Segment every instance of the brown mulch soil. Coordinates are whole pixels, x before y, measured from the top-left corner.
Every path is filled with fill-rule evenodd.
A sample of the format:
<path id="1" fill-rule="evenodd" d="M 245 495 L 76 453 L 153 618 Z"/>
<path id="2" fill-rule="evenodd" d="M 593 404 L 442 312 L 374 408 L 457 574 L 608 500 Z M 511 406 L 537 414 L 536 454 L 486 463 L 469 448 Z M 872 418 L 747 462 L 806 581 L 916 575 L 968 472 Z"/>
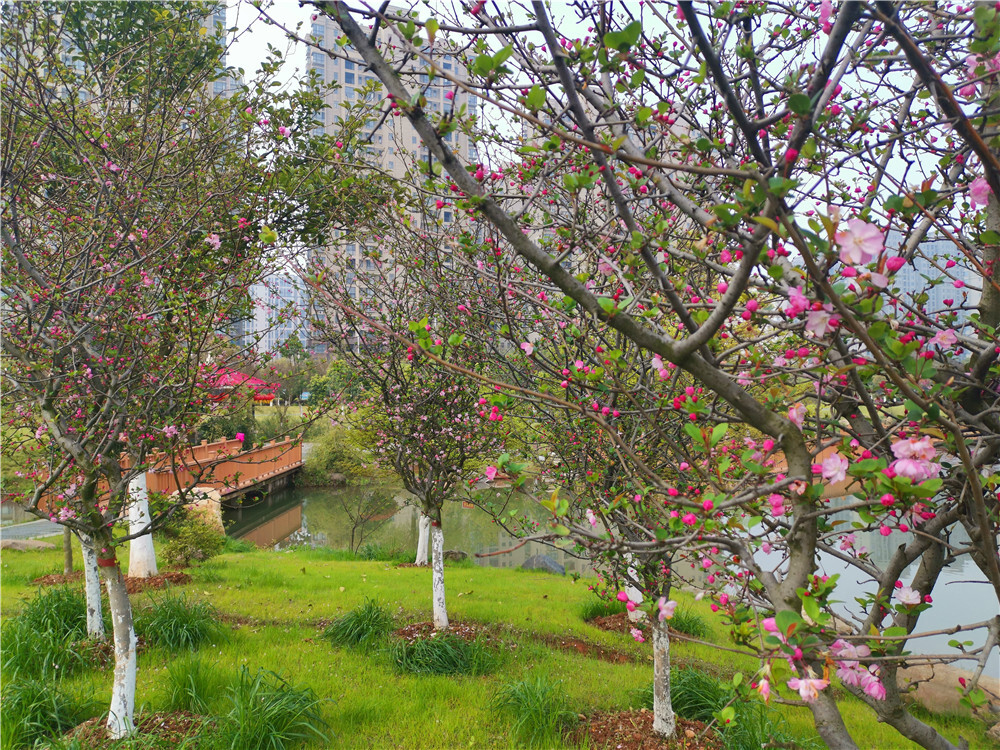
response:
<path id="1" fill-rule="evenodd" d="M 161 741 L 178 744 L 186 738 L 196 736 L 206 721 L 205 717 L 185 712 L 161 712 L 142 717 L 136 722 L 137 735 L 153 735 Z M 121 741 L 112 741 L 107 736 L 105 721 L 107 717 L 98 717 L 85 722 L 69 732 L 68 736 L 79 739 L 83 746 L 95 750 L 116 746 Z"/>
<path id="2" fill-rule="evenodd" d="M 611 615 L 597 617 L 587 622 L 600 629 L 611 632 L 618 632 L 629 634 L 632 628 L 637 628 L 643 632 L 644 637 L 650 637 L 649 624 L 645 619 L 637 623 L 631 622 L 628 618 L 628 614 L 623 612 Z"/>
<path id="3" fill-rule="evenodd" d="M 589 737 L 589 747 L 596 749 L 631 750 L 723 750 L 722 739 L 712 730 L 706 731 L 706 725 L 702 722 L 677 718 L 677 730 L 674 738 L 667 740 L 652 734 L 653 714 L 647 708 L 611 713 L 597 713 L 586 719 L 572 734 L 570 742 L 582 743 L 585 737 Z"/>
<path id="4" fill-rule="evenodd" d="M 151 589 L 160 589 L 168 585 L 183 585 L 191 582 L 191 576 L 185 573 L 177 571 L 167 571 L 156 576 L 145 578 L 139 578 L 125 577 L 128 594 L 132 594 Z M 49 586 L 60 585 L 81 580 L 83 576 L 82 571 L 76 571 L 68 576 L 60 574 L 51 574 L 34 579 L 32 583 L 36 585 Z"/>
<path id="5" fill-rule="evenodd" d="M 398 563 L 393 566 L 396 568 L 421 568 L 429 570 L 431 569 L 429 565 L 419 565 L 415 563 Z"/>
<path id="6" fill-rule="evenodd" d="M 611 648 L 591 643 L 577 638 L 544 634 L 536 634 L 535 637 L 549 646 L 560 650 L 572 653 L 578 653 L 587 657 L 618 664 L 631 663 L 637 662 L 637 657 L 631 654 Z"/>
<path id="7" fill-rule="evenodd" d="M 451 621 L 446 631 L 436 631 L 432 622 L 427 621 L 407 625 L 394 631 L 394 635 L 408 644 L 413 644 L 415 641 L 434 637 L 438 632 L 446 632 L 467 641 L 473 641 L 478 637 L 487 643 L 513 648 L 517 644 L 502 640 L 499 636 L 495 627 L 478 623 L 466 623 Z"/>
<path id="8" fill-rule="evenodd" d="M 33 580 L 32 583 L 35 585 L 50 586 L 61 585 L 82 580 L 83 576 L 83 571 L 75 571 L 69 575 L 57 574 L 53 574 L 42 576 Z"/>

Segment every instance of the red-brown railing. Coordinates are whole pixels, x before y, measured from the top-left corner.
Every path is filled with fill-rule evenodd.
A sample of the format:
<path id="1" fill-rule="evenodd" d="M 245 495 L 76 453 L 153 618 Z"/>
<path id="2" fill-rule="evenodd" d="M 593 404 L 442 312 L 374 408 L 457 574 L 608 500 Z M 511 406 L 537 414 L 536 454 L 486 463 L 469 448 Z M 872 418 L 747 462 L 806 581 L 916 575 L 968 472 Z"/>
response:
<path id="1" fill-rule="evenodd" d="M 225 440 L 214 443 L 204 442 L 172 457 L 164 456 L 154 457 L 155 465 L 146 475 L 147 491 L 171 494 L 182 488 L 186 489 L 195 485 L 218 490 L 222 496 L 243 490 L 260 482 L 288 472 L 303 465 L 301 443 L 286 438 L 283 442 L 274 441 L 254 449 L 242 451 L 243 442 L 236 440 Z"/>

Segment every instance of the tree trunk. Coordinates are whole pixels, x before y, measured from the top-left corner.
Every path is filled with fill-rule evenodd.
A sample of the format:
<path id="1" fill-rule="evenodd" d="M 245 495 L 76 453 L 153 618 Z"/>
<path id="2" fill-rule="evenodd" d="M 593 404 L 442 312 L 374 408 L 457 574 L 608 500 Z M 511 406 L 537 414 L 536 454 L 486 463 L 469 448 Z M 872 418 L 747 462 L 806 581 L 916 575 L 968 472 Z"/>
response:
<path id="1" fill-rule="evenodd" d="M 424 566 L 428 565 L 428 542 L 431 520 L 429 517 L 421 513 L 419 517 L 418 530 L 418 539 L 415 564 Z"/>
<path id="2" fill-rule="evenodd" d="M 105 636 L 104 624 L 102 610 L 100 577 L 97 562 L 97 552 L 89 536 L 81 532 L 79 536 L 81 545 L 81 555 L 83 562 L 87 615 L 87 627 L 88 637 L 97 640 L 103 640 Z"/>
<path id="3" fill-rule="evenodd" d="M 628 599 L 636 605 L 635 609 L 628 611 L 628 619 L 632 622 L 637 622 L 643 619 L 645 615 L 644 611 L 639 608 L 643 601 L 643 594 L 637 587 L 627 582 L 625 588 Z M 628 565 L 627 572 L 629 582 L 639 580 L 636 570 L 634 556 L 630 553 L 625 553 L 625 559 Z"/>
<path id="4" fill-rule="evenodd" d="M 112 618 L 114 643 L 114 678 L 107 725 L 109 736 L 117 740 L 130 734 L 135 730 L 133 720 L 135 704 L 136 676 L 137 661 L 136 656 L 136 638 L 131 607 L 125 581 L 117 562 L 112 559 L 103 562 L 101 569 L 108 592 L 110 610 Z"/>
<path id="5" fill-rule="evenodd" d="M 654 682 L 653 729 L 656 734 L 666 738 L 673 737 L 676 727 L 675 716 L 672 707 L 670 695 L 670 667 L 668 626 L 666 621 L 654 616 L 651 623 L 653 639 Z"/>
<path id="6" fill-rule="evenodd" d="M 446 607 L 444 579 L 444 553 L 443 532 L 440 519 L 431 523 L 430 531 L 432 552 L 432 581 L 433 619 L 435 630 L 446 629 L 449 624 Z"/>
<path id="7" fill-rule="evenodd" d="M 64 560 L 63 564 L 64 568 L 63 572 L 64 576 L 70 576 L 73 572 L 73 551 L 72 546 L 73 536 L 72 531 L 68 526 L 64 526 L 63 531 Z"/>
<path id="8" fill-rule="evenodd" d="M 146 578 L 154 576 L 158 573 L 152 534 L 147 533 L 133 539 L 130 543 L 128 576 L 138 578 Z M 134 534 L 146 527 L 150 520 L 145 473 L 140 473 L 129 483 L 129 490 L 130 500 L 128 509 L 129 533 Z"/>

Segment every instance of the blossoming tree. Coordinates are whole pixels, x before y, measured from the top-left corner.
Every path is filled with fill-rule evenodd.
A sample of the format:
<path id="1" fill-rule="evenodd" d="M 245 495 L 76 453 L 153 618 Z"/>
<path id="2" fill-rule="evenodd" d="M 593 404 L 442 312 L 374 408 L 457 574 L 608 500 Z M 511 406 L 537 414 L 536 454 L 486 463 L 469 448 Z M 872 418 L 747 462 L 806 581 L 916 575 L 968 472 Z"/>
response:
<path id="1" fill-rule="evenodd" d="M 524 10 L 479 2 L 427 18 L 378 16 L 396 32 L 400 51 L 434 62 L 426 46 L 462 39 L 464 72 L 433 68 L 434 75 L 491 103 L 489 122 L 474 121 L 462 111 L 429 112 L 422 107 L 417 82 L 402 80 L 361 29 L 378 17 L 333 1 L 312 3 L 335 19 L 390 96 L 385 108 L 410 120 L 443 172 L 436 189 L 456 196 L 456 208 L 485 229 L 461 236 L 472 267 L 570 331 L 584 356 L 566 353 L 557 371 L 587 368 L 590 387 L 615 381 L 616 359 L 595 346 L 590 330 L 642 350 L 665 384 L 629 407 L 651 426 L 670 412 L 683 421 L 696 459 L 662 470 L 646 461 L 599 411 L 579 418 L 600 421 L 661 516 L 638 541 L 604 539 L 612 553 L 683 549 L 704 556 L 712 570 L 715 605 L 731 622 L 735 640 L 759 652 L 765 665 L 755 682 L 762 694 L 789 689 L 812 712 L 820 735 L 831 747 L 856 747 L 828 687 L 836 671 L 841 683 L 905 738 L 929 748 L 955 748 L 957 744 L 914 716 L 901 701 L 900 664 L 922 661 L 910 653 L 943 568 L 954 559 L 970 559 L 1000 599 L 997 529 L 1000 279 L 1000 162 L 994 149 L 1000 17 L 991 5 L 825 2 L 796 9 L 770 2 L 574 6 L 569 19 L 555 18 L 541 1 Z M 977 643 L 950 658 L 971 659 L 974 671 L 963 690 L 969 704 L 979 700 L 975 685 L 1000 634 L 1000 617 L 954 626 Z M 858 605 L 836 609 L 838 578 L 821 574 L 826 560 L 835 560 L 871 583 Z M 479 139 L 483 163 L 463 164 L 445 138 L 457 126 Z M 553 532 L 593 541 L 591 525 L 559 504 Z M 884 560 L 862 549 L 856 535 L 865 530 L 897 540 Z M 433 319 L 427 337 L 445 340 L 454 330 Z M 718 433 L 725 423 L 737 430 L 737 446 Z M 511 335 L 511 346 L 539 343 Z"/>
<path id="2" fill-rule="evenodd" d="M 3 75 L 3 342 L 4 418 L 22 439 L 4 444 L 3 452 L 19 451 L 33 488 L 21 499 L 28 509 L 71 527 L 81 538 L 86 558 L 95 557 L 108 592 L 114 635 L 114 681 L 107 728 L 114 738 L 130 733 L 135 704 L 136 642 L 131 609 L 115 549 L 148 533 L 189 497 L 183 485 L 176 496 L 150 498 L 148 512 L 135 519 L 134 481 L 163 456 L 184 445 L 201 416 L 237 406 L 236 399 L 212 402 L 209 387 L 218 367 L 233 363 L 222 331 L 246 313 L 246 288 L 263 273 L 263 248 L 270 236 L 258 240 L 255 216 L 266 210 L 267 184 L 259 176 L 259 163 L 279 137 L 249 114 L 257 102 L 231 101 L 207 93 L 220 74 L 221 38 L 201 29 L 209 4 L 103 6 L 24 4 L 5 8 Z"/>

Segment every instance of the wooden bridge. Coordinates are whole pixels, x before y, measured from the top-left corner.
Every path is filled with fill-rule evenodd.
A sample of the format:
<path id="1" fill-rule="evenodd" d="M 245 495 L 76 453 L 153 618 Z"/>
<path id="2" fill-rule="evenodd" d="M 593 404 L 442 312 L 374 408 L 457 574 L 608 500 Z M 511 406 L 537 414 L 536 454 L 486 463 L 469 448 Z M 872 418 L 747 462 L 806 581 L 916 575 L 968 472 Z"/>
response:
<path id="1" fill-rule="evenodd" d="M 273 441 L 249 450 L 243 450 L 243 441 L 231 439 L 210 443 L 206 441 L 172 455 L 152 456 L 152 468 L 146 472 L 146 491 L 168 495 L 194 487 L 217 492 L 221 499 L 232 498 L 256 489 L 272 489 L 287 482 L 293 472 L 303 465 L 301 443 L 287 438 L 283 441 Z"/>

